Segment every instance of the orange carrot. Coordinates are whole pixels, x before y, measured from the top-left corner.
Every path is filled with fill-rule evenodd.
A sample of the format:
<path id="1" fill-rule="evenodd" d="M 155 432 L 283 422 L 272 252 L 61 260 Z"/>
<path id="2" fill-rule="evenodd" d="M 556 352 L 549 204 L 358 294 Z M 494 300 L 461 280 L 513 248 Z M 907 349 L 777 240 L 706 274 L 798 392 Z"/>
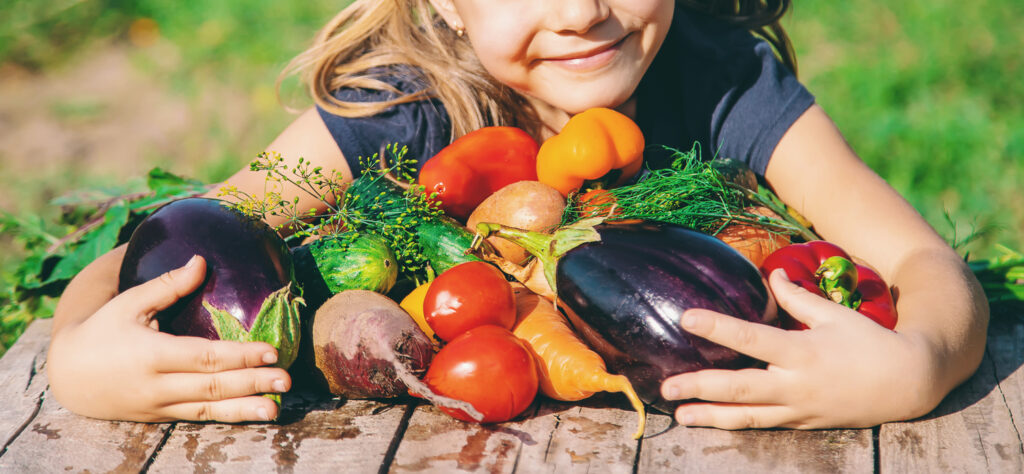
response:
<path id="1" fill-rule="evenodd" d="M 643 435 L 646 419 L 644 406 L 627 378 L 622 375 L 608 374 L 604 361 L 581 340 L 572 329 L 564 316 L 547 300 L 521 286 L 515 286 L 517 309 L 517 324 L 512 333 L 529 344 L 536 357 L 541 389 L 547 397 L 564 401 L 576 401 L 584 399 L 599 391 L 621 392 L 628 398 L 638 414 L 638 430 L 633 437 L 639 439 Z"/>

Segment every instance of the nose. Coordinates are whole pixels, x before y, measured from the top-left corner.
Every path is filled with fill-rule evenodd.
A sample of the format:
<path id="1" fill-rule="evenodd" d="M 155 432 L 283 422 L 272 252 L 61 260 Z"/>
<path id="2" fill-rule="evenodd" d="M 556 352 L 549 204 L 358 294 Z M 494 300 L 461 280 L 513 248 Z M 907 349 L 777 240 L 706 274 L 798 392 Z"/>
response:
<path id="1" fill-rule="evenodd" d="M 585 33 L 594 26 L 607 19 L 610 14 L 610 10 L 605 0 L 549 0 L 551 8 L 549 19 L 550 29 L 555 32 L 581 34 Z"/>

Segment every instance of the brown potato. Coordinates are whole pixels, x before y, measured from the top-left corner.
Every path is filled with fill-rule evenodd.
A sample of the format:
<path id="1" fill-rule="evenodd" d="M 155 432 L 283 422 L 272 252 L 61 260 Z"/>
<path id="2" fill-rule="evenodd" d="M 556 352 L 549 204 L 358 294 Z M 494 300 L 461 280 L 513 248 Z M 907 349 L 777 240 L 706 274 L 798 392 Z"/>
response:
<path id="1" fill-rule="evenodd" d="M 527 230 L 542 232 L 548 232 L 560 223 L 565 204 L 565 200 L 561 193 L 549 186 L 537 181 L 520 181 L 501 188 L 486 199 L 477 207 L 467 220 L 467 227 L 475 233 L 477 223 L 484 222 L 495 223 Z M 521 264 L 526 261 L 529 254 L 517 245 L 497 237 L 491 237 L 487 239 L 501 256 L 514 263 Z"/>

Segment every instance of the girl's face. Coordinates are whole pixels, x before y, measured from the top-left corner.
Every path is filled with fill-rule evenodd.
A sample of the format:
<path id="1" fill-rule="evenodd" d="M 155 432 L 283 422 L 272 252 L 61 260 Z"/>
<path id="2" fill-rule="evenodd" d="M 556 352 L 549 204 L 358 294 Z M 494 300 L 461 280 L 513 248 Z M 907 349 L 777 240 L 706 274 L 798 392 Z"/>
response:
<path id="1" fill-rule="evenodd" d="M 674 0 L 453 0 L 449 1 L 435 0 L 434 5 L 452 27 L 463 27 L 481 63 L 495 78 L 531 98 L 568 114 L 574 114 L 592 107 L 618 107 L 631 97 L 662 43 L 670 25 L 675 4 Z"/>

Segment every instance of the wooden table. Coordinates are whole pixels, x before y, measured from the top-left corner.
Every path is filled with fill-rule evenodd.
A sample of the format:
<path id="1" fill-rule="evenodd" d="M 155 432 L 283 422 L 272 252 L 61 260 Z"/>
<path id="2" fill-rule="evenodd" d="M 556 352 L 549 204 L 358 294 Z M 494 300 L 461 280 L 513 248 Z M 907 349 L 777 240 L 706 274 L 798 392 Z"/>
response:
<path id="1" fill-rule="evenodd" d="M 637 420 L 617 396 L 598 396 L 581 405 L 544 401 L 536 404 L 518 421 L 488 427 L 457 422 L 430 406 L 413 402 L 395 403 L 318 399 L 296 395 L 288 397 L 279 423 L 242 425 L 178 423 L 150 424 L 99 421 L 78 416 L 60 407 L 49 394 L 45 369 L 50 320 L 37 320 L 0 361 L 0 473 L 41 472 L 401 472 L 716 472 L 733 471 L 756 472 L 1024 472 L 1024 316 L 994 315 L 985 358 L 975 376 L 951 394 L 932 414 L 913 422 L 887 424 L 873 429 L 806 431 L 779 430 L 727 431 L 674 426 L 669 416 L 649 413 L 644 440 L 630 439 Z"/>

